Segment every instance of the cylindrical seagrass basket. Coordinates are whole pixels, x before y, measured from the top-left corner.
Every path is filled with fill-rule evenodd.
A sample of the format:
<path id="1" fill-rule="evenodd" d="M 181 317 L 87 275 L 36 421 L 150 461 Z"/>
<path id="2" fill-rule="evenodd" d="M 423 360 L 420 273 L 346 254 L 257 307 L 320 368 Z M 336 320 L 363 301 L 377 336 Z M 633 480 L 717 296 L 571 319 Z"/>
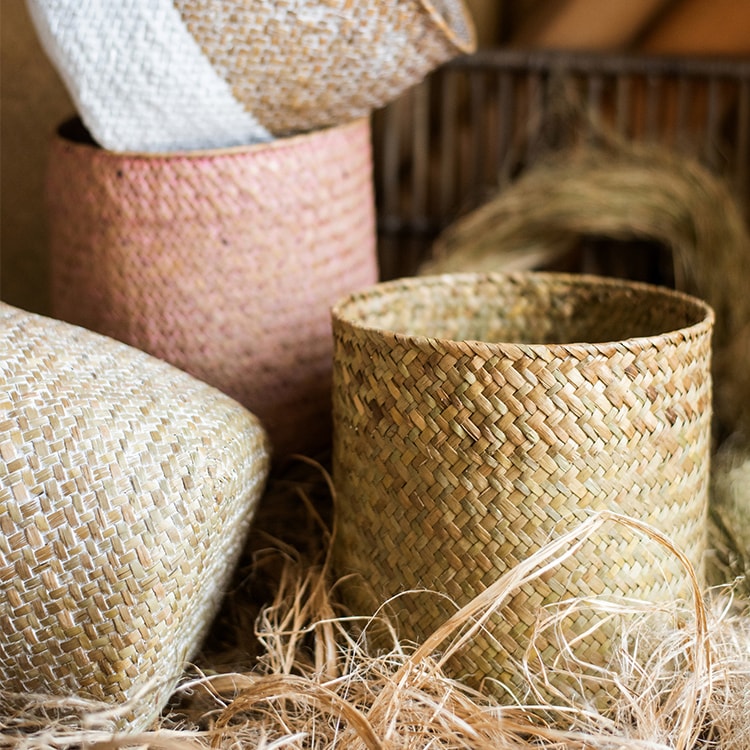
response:
<path id="1" fill-rule="evenodd" d="M 289 452 L 314 452 L 330 444 L 331 304 L 340 297 L 377 281 L 377 268 L 369 122 L 361 120 L 336 127 L 252 147 L 165 155 L 117 154 L 88 143 L 75 122 L 62 125 L 52 145 L 46 186 L 49 223 L 52 315 L 115 338 L 167 361 L 227 393 L 255 413 L 268 429 L 277 458 Z"/>
<path id="2" fill-rule="evenodd" d="M 396 598 L 391 605 L 404 639 L 420 641 L 512 567 L 598 510 L 608 509 L 639 519 L 666 533 L 700 572 L 705 545 L 711 409 L 710 348 L 713 313 L 702 301 L 659 287 L 587 276 L 527 273 L 446 275 L 390 281 L 349 296 L 334 306 L 334 475 L 338 512 L 334 557 L 339 574 L 356 573 L 342 583 L 351 610 L 365 614 L 400 592 L 421 591 Z M 615 528 L 612 535 L 595 536 L 553 572 L 521 587 L 474 638 L 451 668 L 473 685 L 488 679 L 513 690 L 520 689 L 513 661 L 522 658 L 542 607 L 573 597 L 625 597 L 657 602 L 690 596 L 689 577 L 676 555 Z M 601 665 L 607 658 L 611 633 L 602 626 L 580 642 L 578 658 Z M 570 634 L 578 636 L 602 618 L 594 610 L 578 612 Z M 554 660 L 554 645 L 540 636 L 534 643 L 545 663 Z"/>

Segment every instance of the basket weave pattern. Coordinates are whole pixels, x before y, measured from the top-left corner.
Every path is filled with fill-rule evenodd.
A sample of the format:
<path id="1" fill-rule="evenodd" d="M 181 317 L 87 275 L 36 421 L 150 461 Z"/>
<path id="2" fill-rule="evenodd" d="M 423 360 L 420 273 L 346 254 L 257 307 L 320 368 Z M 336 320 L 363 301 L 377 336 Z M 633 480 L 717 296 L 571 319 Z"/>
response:
<path id="1" fill-rule="evenodd" d="M 474 28 L 464 0 L 241 0 L 57 0 L 26 0 L 41 44 L 66 85 L 80 115 L 98 144 L 111 151 L 166 152 L 247 145 L 359 119 L 394 99 L 444 61 L 475 48 Z"/>
<path id="2" fill-rule="evenodd" d="M 338 532 L 334 552 L 338 573 L 358 572 L 362 580 L 345 585 L 354 611 L 368 611 L 400 591 L 427 588 L 463 605 L 553 536 L 584 520 L 593 511 L 608 508 L 642 519 L 667 533 L 700 570 L 704 548 L 711 404 L 710 347 L 712 312 L 702 303 L 674 292 L 634 284 L 560 275 L 487 275 L 429 277 L 389 282 L 343 300 L 334 309 L 334 474 L 338 503 Z M 569 596 L 630 596 L 659 602 L 690 593 L 685 572 L 674 557 L 619 530 L 614 537 L 595 537 L 557 571 L 523 587 L 475 638 L 454 669 L 476 683 L 489 676 L 513 687 L 514 677 L 507 656 L 521 657 L 541 607 Z M 425 593 L 398 598 L 394 605 L 404 638 L 421 640 L 456 610 L 443 596 Z M 606 628 L 587 639 L 581 658 L 600 664 L 609 650 Z M 595 622 L 593 613 L 572 625 L 579 634 Z M 548 662 L 555 653 L 542 638 L 537 645 Z"/>
<path id="3" fill-rule="evenodd" d="M 347 0 L 272 2 L 245 2 L 234 0 L 174 0 L 185 23 L 215 69 L 227 80 L 236 98 L 273 134 L 284 135 L 362 117 L 391 101 L 441 63 L 475 47 L 474 31 L 469 13 L 462 0 L 384 0 L 354 3 Z"/>
<path id="4" fill-rule="evenodd" d="M 55 316 L 110 336 L 168 361 L 232 396 L 258 415 L 270 433 L 276 454 L 311 451 L 330 441 L 331 304 L 340 297 L 377 281 L 375 227 L 368 120 L 362 120 L 336 128 L 245 149 L 160 157 L 115 154 L 59 136 L 53 145 L 47 182 L 52 279 L 52 309 Z"/>
<path id="5" fill-rule="evenodd" d="M 225 395 L 166 364 L 122 344 L 65 323 L 36 316 L 2 305 L 0 309 L 0 569 L 0 680 L 5 690 L 72 695 L 120 703 L 141 694 L 137 710 L 125 718 L 133 729 L 146 727 L 168 698 L 187 660 L 193 655 L 213 617 L 242 545 L 268 470 L 268 440 L 257 419 Z"/>

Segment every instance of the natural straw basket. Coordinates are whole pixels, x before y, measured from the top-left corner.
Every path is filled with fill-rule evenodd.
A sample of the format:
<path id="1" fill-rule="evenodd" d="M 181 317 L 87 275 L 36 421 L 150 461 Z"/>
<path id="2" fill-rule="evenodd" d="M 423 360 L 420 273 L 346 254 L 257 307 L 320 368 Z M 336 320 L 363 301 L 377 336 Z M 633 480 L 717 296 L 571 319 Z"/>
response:
<path id="1" fill-rule="evenodd" d="M 475 47 L 474 27 L 463 0 L 296 0 L 282 3 L 268 0 L 146 0 L 27 0 L 42 44 L 61 75 L 97 143 L 111 151 L 164 151 L 242 145 L 355 120 L 390 102 L 441 63 Z"/>
<path id="2" fill-rule="evenodd" d="M 173 367 L 121 343 L 68 324 L 0 305 L 0 683 L 5 691 L 102 700 L 112 704 L 114 726 L 143 729 L 157 716 L 212 620 L 240 552 L 268 472 L 269 454 L 266 435 L 257 419 L 232 399 Z"/>
<path id="3" fill-rule="evenodd" d="M 269 431 L 277 457 L 291 451 L 314 452 L 330 444 L 331 305 L 337 298 L 377 281 L 374 210 L 368 120 L 253 147 L 170 155 L 115 154 L 83 141 L 71 122 L 63 126 L 52 144 L 47 181 L 52 287 L 52 311 L 54 316 L 116 338 L 166 360 L 232 396 L 259 416 Z"/>
<path id="4" fill-rule="evenodd" d="M 274 134 L 286 134 L 358 118 L 390 102 L 441 63 L 461 53 L 472 52 L 476 46 L 473 22 L 463 0 L 385 0 L 352 2 L 348 0 L 297 0 L 291 9 L 271 0 L 250 3 L 239 0 L 220 0 L 222 13 L 217 13 L 217 0 L 175 0 L 183 19 L 214 67 L 223 72 L 236 98 Z M 247 51 L 237 53 L 238 40 Z"/>
<path id="5" fill-rule="evenodd" d="M 338 517 L 334 554 L 339 574 L 359 573 L 343 583 L 353 611 L 367 612 L 397 593 L 421 588 L 439 593 L 402 596 L 393 602 L 403 638 L 421 640 L 456 610 L 449 600 L 461 606 L 556 535 L 605 507 L 641 519 L 668 534 L 700 571 L 704 554 L 711 410 L 710 347 L 713 314 L 706 304 L 683 294 L 653 286 L 582 276 L 528 273 L 444 275 L 386 282 L 340 301 L 334 308 L 334 470 Z M 687 574 L 675 557 L 624 532 L 614 537 L 597 537 L 559 569 L 522 588 L 476 637 L 454 669 L 473 684 L 489 677 L 514 688 L 512 659 L 522 657 L 541 606 L 569 597 L 597 595 L 635 597 L 658 602 L 689 595 Z M 609 635 L 604 627 L 582 641 L 580 657 L 598 665 L 607 657 Z M 580 634 L 602 616 L 592 613 L 588 619 L 580 614 L 572 630 Z M 540 639 L 537 645 L 548 664 L 554 657 L 553 646 Z"/>

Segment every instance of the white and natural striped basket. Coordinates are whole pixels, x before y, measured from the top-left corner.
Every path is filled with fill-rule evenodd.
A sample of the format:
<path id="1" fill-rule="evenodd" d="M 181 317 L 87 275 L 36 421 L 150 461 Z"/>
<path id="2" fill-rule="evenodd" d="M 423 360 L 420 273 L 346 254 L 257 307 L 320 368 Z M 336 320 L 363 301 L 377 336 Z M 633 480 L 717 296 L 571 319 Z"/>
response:
<path id="1" fill-rule="evenodd" d="M 260 0 L 27 0 L 41 43 L 64 80 L 88 129 L 100 145 L 114 151 L 166 151 L 243 145 L 357 119 L 392 100 L 442 62 L 475 47 L 472 20 L 462 0 L 383 0 L 353 3 L 349 0 L 295 0 L 283 3 Z"/>

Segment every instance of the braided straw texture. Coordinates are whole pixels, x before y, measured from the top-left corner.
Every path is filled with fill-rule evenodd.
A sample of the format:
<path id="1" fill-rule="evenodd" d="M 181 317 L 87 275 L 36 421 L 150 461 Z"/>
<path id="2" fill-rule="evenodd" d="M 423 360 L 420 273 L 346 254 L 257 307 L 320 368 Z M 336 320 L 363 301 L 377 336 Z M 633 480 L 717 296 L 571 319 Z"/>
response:
<path id="1" fill-rule="evenodd" d="M 80 115 L 98 144 L 109 150 L 161 152 L 246 145 L 355 120 L 392 101 L 444 61 L 475 48 L 475 31 L 463 0 L 158 0 L 26 0 L 42 46 L 64 81 Z"/>
<path id="2" fill-rule="evenodd" d="M 283 135 L 359 118 L 397 98 L 400 94 L 448 59 L 475 50 L 475 33 L 471 17 L 463 0 L 379 0 L 371 2 L 293 0 L 256 2 L 237 0 L 174 0 L 185 23 L 216 71 L 220 71 L 235 96 L 272 134 Z"/>
<path id="3" fill-rule="evenodd" d="M 212 66 L 186 27 L 172 0 L 26 0 L 42 46 L 65 83 L 78 112 L 99 145 L 110 150 L 160 152 L 241 145 L 269 140 L 272 136 L 235 98 L 228 84 Z"/>
<path id="4" fill-rule="evenodd" d="M 334 476 L 338 506 L 338 531 L 333 552 L 339 574 L 358 573 L 344 585 L 352 609 L 366 612 L 399 592 L 425 588 L 431 592 L 399 597 L 393 605 L 404 638 L 422 640 L 460 607 L 556 535 L 605 507 L 641 519 L 668 534 L 700 571 L 704 551 L 711 410 L 710 343 L 713 314 L 704 303 L 666 289 L 591 277 L 548 274 L 465 274 L 386 282 L 344 299 L 334 309 Z M 522 657 L 542 607 L 568 597 L 625 596 L 659 602 L 690 594 L 687 574 L 673 555 L 619 530 L 615 535 L 594 537 L 558 569 L 521 588 L 473 639 L 453 668 L 473 684 L 491 677 L 512 690 L 520 688 L 511 660 Z M 580 658 L 599 665 L 607 658 L 611 633 L 603 626 L 582 640 Z M 584 609 L 570 626 L 573 635 L 582 633 L 602 618 Z M 542 635 L 535 643 L 546 664 L 554 660 L 555 649 Z"/>
<path id="5" fill-rule="evenodd" d="M 118 720 L 121 727 L 145 728 L 166 702 L 186 661 L 194 653 L 213 617 L 238 556 L 266 478 L 269 459 L 266 436 L 257 419 L 229 397 L 168 365 L 130 347 L 76 327 L 0 305 L 0 682 L 6 691 L 37 692 L 97 699 L 113 703 L 134 702 L 132 711 Z"/>
<path id="6" fill-rule="evenodd" d="M 160 357 L 234 397 L 258 416 L 270 434 L 276 456 L 295 451 L 309 453 L 330 445 L 331 335 L 330 307 L 338 298 L 377 281 L 372 163 L 367 119 L 342 126 L 250 148 L 164 156 L 119 155 L 60 136 L 53 143 L 47 182 L 52 280 L 52 311 L 60 318 L 110 336 Z"/>

